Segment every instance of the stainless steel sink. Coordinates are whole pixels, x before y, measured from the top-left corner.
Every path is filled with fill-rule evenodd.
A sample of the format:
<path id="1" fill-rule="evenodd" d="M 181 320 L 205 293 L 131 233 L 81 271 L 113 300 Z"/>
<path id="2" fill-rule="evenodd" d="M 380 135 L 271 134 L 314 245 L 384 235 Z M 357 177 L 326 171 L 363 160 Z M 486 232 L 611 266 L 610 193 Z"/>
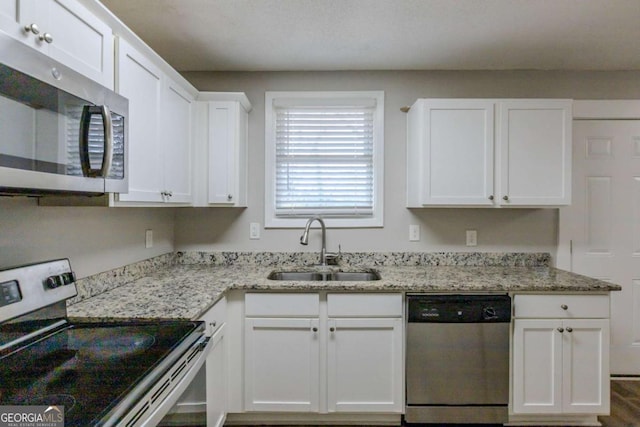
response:
<path id="1" fill-rule="evenodd" d="M 274 271 L 269 274 L 268 279 L 270 280 L 287 281 L 369 281 L 380 280 L 380 276 L 378 272 L 372 271 L 334 272 L 329 272 L 325 273 L 306 271 Z"/>

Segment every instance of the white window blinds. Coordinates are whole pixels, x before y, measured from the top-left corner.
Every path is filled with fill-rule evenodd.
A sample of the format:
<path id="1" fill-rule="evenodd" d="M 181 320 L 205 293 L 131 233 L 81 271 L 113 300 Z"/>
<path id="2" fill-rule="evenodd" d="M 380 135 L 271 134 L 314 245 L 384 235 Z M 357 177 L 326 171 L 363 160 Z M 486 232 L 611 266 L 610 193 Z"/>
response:
<path id="1" fill-rule="evenodd" d="M 307 216 L 320 214 L 326 217 L 371 217 L 374 210 L 374 128 L 375 106 L 363 101 L 360 105 L 346 105 L 343 100 L 335 105 L 325 101 L 320 105 L 280 105 L 274 106 L 275 120 L 275 217 Z"/>

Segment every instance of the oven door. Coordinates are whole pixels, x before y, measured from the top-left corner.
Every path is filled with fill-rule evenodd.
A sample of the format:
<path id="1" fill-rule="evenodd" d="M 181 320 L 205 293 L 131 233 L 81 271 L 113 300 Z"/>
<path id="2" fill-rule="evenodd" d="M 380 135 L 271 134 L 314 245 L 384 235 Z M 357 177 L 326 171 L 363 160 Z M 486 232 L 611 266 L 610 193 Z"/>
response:
<path id="1" fill-rule="evenodd" d="M 203 366 L 212 347 L 212 342 L 209 337 L 202 335 L 187 351 L 183 353 L 179 360 L 172 362 L 172 365 L 164 374 L 149 390 L 123 417 L 113 416 L 104 423 L 105 427 L 116 425 L 126 427 L 151 427 L 156 426 L 175 404 L 193 380 Z M 161 365 L 158 370 L 165 369 Z"/>

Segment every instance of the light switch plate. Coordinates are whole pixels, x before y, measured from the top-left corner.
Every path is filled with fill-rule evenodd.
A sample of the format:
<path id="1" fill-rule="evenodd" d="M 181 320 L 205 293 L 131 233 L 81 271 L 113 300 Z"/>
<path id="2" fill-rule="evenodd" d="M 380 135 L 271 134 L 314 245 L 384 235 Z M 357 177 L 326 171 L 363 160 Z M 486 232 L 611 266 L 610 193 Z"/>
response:
<path id="1" fill-rule="evenodd" d="M 145 248 L 152 248 L 153 246 L 153 231 L 152 229 L 148 229 L 146 230 L 145 231 Z"/>
<path id="2" fill-rule="evenodd" d="M 251 222 L 253 223 L 250 223 L 250 233 L 249 237 L 251 240 L 255 240 L 260 239 L 260 224 L 255 222 Z"/>
<path id="3" fill-rule="evenodd" d="M 477 230 L 466 230 L 466 245 L 469 246 L 477 246 Z"/>
<path id="4" fill-rule="evenodd" d="M 409 241 L 419 241 L 420 239 L 420 226 L 416 224 L 411 224 L 409 227 Z"/>

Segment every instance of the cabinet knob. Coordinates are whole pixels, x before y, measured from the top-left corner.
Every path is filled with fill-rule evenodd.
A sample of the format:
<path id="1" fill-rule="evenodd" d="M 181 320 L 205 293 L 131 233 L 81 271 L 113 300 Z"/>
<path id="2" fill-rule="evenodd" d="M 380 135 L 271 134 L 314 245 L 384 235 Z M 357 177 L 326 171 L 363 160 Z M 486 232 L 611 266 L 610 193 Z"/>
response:
<path id="1" fill-rule="evenodd" d="M 568 309 L 568 305 L 564 304 L 562 304 L 561 307 L 561 309 L 566 310 Z"/>
<path id="2" fill-rule="evenodd" d="M 558 332 L 562 333 L 564 332 L 564 328 L 560 327 L 558 327 L 557 330 Z"/>
<path id="3" fill-rule="evenodd" d="M 570 333 L 574 330 L 570 327 L 567 327 L 566 330 L 566 331 Z"/>
<path id="4" fill-rule="evenodd" d="M 488 195 L 488 199 L 492 201 L 494 200 L 494 195 L 490 195 L 489 197 Z"/>
<path id="5" fill-rule="evenodd" d="M 35 35 L 39 34 L 40 32 L 39 28 L 35 23 L 31 23 L 33 24 L 27 25 L 24 28 L 25 33 L 26 32 L 31 32 Z"/>
<path id="6" fill-rule="evenodd" d="M 49 44 L 50 44 L 53 42 L 53 38 L 50 33 L 46 33 L 42 34 L 38 37 L 40 41 L 43 41 Z"/>
<path id="7" fill-rule="evenodd" d="M 212 328 L 215 328 L 217 323 L 216 321 L 213 321 L 209 323 Z"/>
<path id="8" fill-rule="evenodd" d="M 312 330 L 313 332 L 317 332 L 318 330 L 318 328 L 317 327 L 313 327 Z"/>
<path id="9" fill-rule="evenodd" d="M 331 327 L 329 328 L 330 332 L 335 332 L 335 327 Z"/>
<path id="10" fill-rule="evenodd" d="M 508 201 L 509 199 L 510 198 L 506 195 L 502 197 L 504 198 L 503 199 L 504 201 Z"/>
<path id="11" fill-rule="evenodd" d="M 227 198 L 230 202 L 233 198 L 232 194 L 228 194 L 227 197 Z"/>

